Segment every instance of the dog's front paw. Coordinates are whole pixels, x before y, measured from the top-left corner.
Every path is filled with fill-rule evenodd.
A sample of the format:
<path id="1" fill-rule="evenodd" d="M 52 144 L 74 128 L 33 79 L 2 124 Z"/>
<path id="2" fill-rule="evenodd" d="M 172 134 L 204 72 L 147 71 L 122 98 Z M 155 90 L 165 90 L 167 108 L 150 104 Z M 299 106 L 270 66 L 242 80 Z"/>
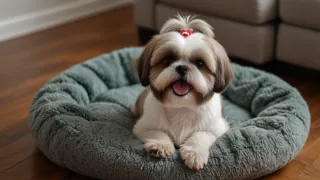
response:
<path id="1" fill-rule="evenodd" d="M 180 149 L 181 158 L 183 159 L 186 165 L 187 166 L 191 169 L 201 170 L 199 169 L 201 169 L 207 164 L 209 156 L 209 150 L 207 149 L 193 147 L 187 146 L 182 146 Z"/>
<path id="2" fill-rule="evenodd" d="M 175 149 L 173 144 L 167 143 L 153 143 L 149 142 L 151 143 L 146 143 L 144 146 L 145 150 L 152 156 L 160 158 L 165 158 L 170 156 L 174 153 Z"/>

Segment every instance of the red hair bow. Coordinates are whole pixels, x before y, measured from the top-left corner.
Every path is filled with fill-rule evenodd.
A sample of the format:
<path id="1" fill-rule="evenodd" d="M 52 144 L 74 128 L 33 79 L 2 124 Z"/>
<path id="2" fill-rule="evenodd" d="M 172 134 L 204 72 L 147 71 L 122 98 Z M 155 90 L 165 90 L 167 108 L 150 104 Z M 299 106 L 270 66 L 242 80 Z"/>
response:
<path id="1" fill-rule="evenodd" d="M 181 29 L 180 34 L 186 38 L 187 37 L 193 33 L 193 30 L 191 29 L 186 29 L 188 30 L 184 29 Z"/>

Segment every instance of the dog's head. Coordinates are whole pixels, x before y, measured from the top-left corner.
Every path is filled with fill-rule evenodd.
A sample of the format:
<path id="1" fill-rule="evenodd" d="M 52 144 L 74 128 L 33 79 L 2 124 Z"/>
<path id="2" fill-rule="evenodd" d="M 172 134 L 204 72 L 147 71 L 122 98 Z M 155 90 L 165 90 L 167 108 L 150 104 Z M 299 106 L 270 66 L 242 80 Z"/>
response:
<path id="1" fill-rule="evenodd" d="M 146 46 L 143 52 L 138 58 L 136 62 L 136 66 L 140 80 L 143 86 L 150 86 L 153 93 L 156 98 L 165 105 L 177 106 L 180 107 L 187 106 L 187 107 L 200 105 L 208 101 L 213 96 L 216 91 L 218 93 L 224 90 L 232 79 L 233 75 L 230 65 L 229 59 L 223 47 L 214 38 L 214 34 L 211 26 L 203 20 L 178 16 L 178 17 L 167 21 L 163 26 L 159 34 L 153 37 L 151 41 Z"/>

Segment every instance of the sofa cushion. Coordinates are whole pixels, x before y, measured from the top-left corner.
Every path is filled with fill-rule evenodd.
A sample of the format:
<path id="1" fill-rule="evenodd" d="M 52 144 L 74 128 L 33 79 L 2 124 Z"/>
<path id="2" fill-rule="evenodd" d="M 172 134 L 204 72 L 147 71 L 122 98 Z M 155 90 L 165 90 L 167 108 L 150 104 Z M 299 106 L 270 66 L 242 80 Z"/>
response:
<path id="1" fill-rule="evenodd" d="M 277 17 L 277 0 L 196 0 L 159 0 L 160 2 L 177 8 L 181 8 L 192 11 L 195 13 L 203 13 L 209 15 L 219 16 L 225 18 L 244 22 L 254 24 L 261 24 L 274 19 Z"/>
<path id="2" fill-rule="evenodd" d="M 147 28 L 152 29 L 154 29 L 154 12 L 155 0 L 135 0 L 135 4 L 134 15 L 136 25 Z"/>
<path id="3" fill-rule="evenodd" d="M 320 54 L 320 31 L 298 27 L 282 23 L 279 27 L 277 43 L 277 58 L 281 61 L 290 62 L 288 63 L 299 65 L 317 70 L 320 70 L 320 58 L 319 60 Z"/>
<path id="4" fill-rule="evenodd" d="M 309 28 L 320 30 L 320 0 L 280 0 L 280 16 L 282 20 L 290 24 L 296 25 Z"/>

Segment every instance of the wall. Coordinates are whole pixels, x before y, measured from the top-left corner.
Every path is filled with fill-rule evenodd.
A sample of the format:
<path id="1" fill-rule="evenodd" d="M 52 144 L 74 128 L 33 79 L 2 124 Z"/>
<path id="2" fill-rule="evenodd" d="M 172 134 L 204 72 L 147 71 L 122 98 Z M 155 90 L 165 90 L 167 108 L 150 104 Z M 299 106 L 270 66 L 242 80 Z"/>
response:
<path id="1" fill-rule="evenodd" d="M 2 20 L 14 17 L 28 14 L 33 12 L 40 11 L 44 9 L 46 9 L 58 6 L 64 3 L 66 3 L 66 0 L 4 0 L 0 0 L 0 20 Z M 67 0 L 69 2 L 74 2 L 78 0 L 76 0 Z"/>
<path id="2" fill-rule="evenodd" d="M 108 10 L 115 7 L 126 4 L 133 0 L 0 0 L 0 42 L 24 35 L 41 30 L 84 17 L 92 14 Z"/>

